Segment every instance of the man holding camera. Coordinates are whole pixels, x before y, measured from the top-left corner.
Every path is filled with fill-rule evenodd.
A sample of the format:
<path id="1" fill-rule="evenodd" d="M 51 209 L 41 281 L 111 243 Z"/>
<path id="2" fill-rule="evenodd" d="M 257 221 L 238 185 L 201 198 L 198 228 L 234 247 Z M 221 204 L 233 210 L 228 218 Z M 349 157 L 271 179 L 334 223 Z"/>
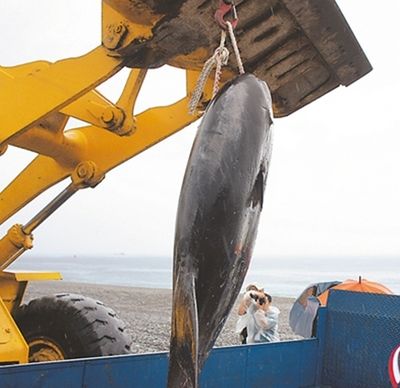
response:
<path id="1" fill-rule="evenodd" d="M 272 297 L 263 291 L 263 290 L 247 287 L 247 291 L 244 296 L 240 304 L 238 313 L 240 317 L 237 323 L 236 331 L 242 334 L 244 330 L 247 331 L 247 337 L 243 343 L 248 343 L 275 342 L 280 340 L 278 330 L 278 320 L 280 312 L 278 308 L 271 305 Z"/>

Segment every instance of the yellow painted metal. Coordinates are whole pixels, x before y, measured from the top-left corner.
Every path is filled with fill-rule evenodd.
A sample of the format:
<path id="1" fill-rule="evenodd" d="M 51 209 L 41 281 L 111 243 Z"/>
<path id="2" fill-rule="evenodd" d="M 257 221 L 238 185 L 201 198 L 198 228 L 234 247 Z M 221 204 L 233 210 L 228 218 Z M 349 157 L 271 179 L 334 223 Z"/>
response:
<path id="1" fill-rule="evenodd" d="M 195 71 L 187 71 L 187 96 L 179 101 L 169 106 L 152 108 L 140 114 L 135 117 L 136 131 L 133 135 L 121 137 L 111 132 L 95 126 L 88 126 L 67 131 L 60 133 L 62 126 L 54 129 L 55 136 L 49 135 L 51 140 L 46 144 L 46 137 L 40 137 L 42 142 L 41 146 L 46 156 L 40 155 L 31 162 L 0 194 L 0 200 L 2 204 L 0 211 L 0 223 L 2 223 L 38 195 L 53 185 L 70 176 L 78 189 L 77 177 L 79 168 L 83 164 L 93 165 L 96 170 L 94 185 L 108 171 L 183 128 L 199 117 L 188 114 L 188 104 L 199 74 Z M 19 225 L 14 225 L 0 241 L 0 269 L 4 269 L 20 256 L 27 249 L 32 248 L 32 241 L 31 230 L 25 230 Z M 119 101 L 125 116 L 132 115 L 135 102 L 146 71 L 133 70 Z M 207 84 L 204 92 L 202 101 L 210 100 L 213 86 L 211 80 Z M 65 163 L 65 156 L 64 151 L 75 150 L 71 163 Z M 49 158 L 49 154 L 60 148 L 60 155 Z M 28 130 L 23 141 L 30 142 L 31 138 Z M 86 183 L 81 187 L 86 187 L 91 184 Z M 32 132 L 40 130 L 35 127 Z"/>
<path id="2" fill-rule="evenodd" d="M 32 242 L 33 238 L 32 235 L 24 233 L 22 225 L 16 224 L 9 229 L 7 233 L 0 241 L 0 270 L 3 270 L 17 258 L 27 249 L 31 249 L 33 245 Z"/>
<path id="3" fill-rule="evenodd" d="M 74 117 L 81 120 L 99 127 L 101 127 L 112 130 L 122 128 L 121 134 L 126 134 L 132 132 L 134 129 L 134 123 L 132 120 L 128 123 L 124 123 L 124 120 L 131 117 L 129 116 L 125 117 L 123 110 L 109 101 L 97 91 L 93 90 L 82 97 L 62 109 L 61 112 L 68 116 Z"/>
<path id="4" fill-rule="evenodd" d="M 160 26 L 162 19 L 168 23 L 174 15 L 174 5 L 167 6 L 161 2 L 149 2 L 141 0 L 102 0 L 102 45 L 81 57 L 62 60 L 54 63 L 39 61 L 13 67 L 0 67 L 0 156 L 5 153 L 9 144 L 35 152 L 39 155 L 0 193 L 0 225 L 45 190 L 69 177 L 73 182 L 24 226 L 15 224 L 0 241 L 0 362 L 28 362 L 28 347 L 10 315 L 20 305 L 28 280 L 60 279 L 61 275 L 57 273 L 23 273 L 4 271 L 7 266 L 32 246 L 32 232 L 68 198 L 82 188 L 95 186 L 102 180 L 107 172 L 195 121 L 201 114 L 194 116 L 188 115 L 188 104 L 204 61 L 211 55 L 206 36 L 203 45 L 189 42 L 182 50 L 175 51 L 175 34 L 164 31 L 159 40 L 153 34 Z M 158 66 L 163 63 L 185 68 L 187 76 L 187 97 L 168 106 L 152 108 L 138 115 L 134 115 L 134 106 L 147 69 L 133 69 L 119 100 L 114 104 L 94 89 L 124 67 Z M 57 344 L 47 340 L 35 339 L 31 344 L 30 361 L 47 361 L 65 358 Z M 201 8 L 211 6 L 207 1 L 199 6 L 193 2 L 190 6 L 182 4 L 183 14 L 177 25 L 185 31 L 180 36 L 185 37 L 192 33 L 185 16 L 195 12 L 202 16 Z M 75 117 L 90 125 L 65 131 L 69 117 Z M 213 86 L 209 79 L 199 105 L 210 100 Z M 222 83 L 234 75 L 229 70 L 223 72 Z M 169 39 L 169 48 L 164 50 L 165 42 Z"/>
<path id="5" fill-rule="evenodd" d="M 8 310 L 13 314 L 15 310 L 19 306 L 22 300 L 28 281 L 37 281 L 60 280 L 62 279 L 60 272 L 46 272 L 42 271 L 28 272 L 22 271 L 9 270 L 0 272 L 0 296 Z"/>
<path id="6" fill-rule="evenodd" d="M 152 38 L 152 29 L 162 16 L 151 11 L 144 3 L 133 0 L 129 2 L 118 0 L 104 0 L 102 3 L 102 42 L 105 47 L 111 50 L 115 50 L 115 55 L 120 55 L 120 49 L 128 45 L 134 40 L 138 42 Z"/>
<path id="7" fill-rule="evenodd" d="M 0 363 L 24 363 L 28 362 L 29 349 L 27 344 L 21 333 L 15 323 L 8 309 L 0 297 Z"/>
<path id="8" fill-rule="evenodd" d="M 8 270 L 1 273 L 6 275 L 18 282 L 27 281 L 39 281 L 58 280 L 62 280 L 61 272 L 47 271 L 32 271 L 28 272 L 20 270 Z"/>
<path id="9" fill-rule="evenodd" d="M 47 116 L 36 125 L 32 126 L 26 131 L 18 133 L 11 139 L 10 144 L 28 150 L 53 158 L 57 158 L 58 162 L 64 165 L 69 165 L 74 166 L 80 159 L 81 148 L 78 141 L 74 138 L 65 135 L 63 131 L 69 117 L 57 112 Z"/>
<path id="10" fill-rule="evenodd" d="M 12 315 L 21 303 L 28 281 L 33 280 L 57 280 L 61 279 L 61 274 L 57 272 L 33 272 L 11 271 L 1 271 L 0 274 L 0 363 L 24 363 L 28 362 L 29 347 L 20 331 L 14 321 Z"/>
<path id="11" fill-rule="evenodd" d="M 199 117 L 188 114 L 188 103 L 199 73 L 194 71 L 187 71 L 187 97 L 169 106 L 152 108 L 136 116 L 136 131 L 132 136 L 124 137 L 119 137 L 114 134 L 99 127 L 91 126 L 66 131 L 64 136 L 68 138 L 75 148 L 80 150 L 80 160 L 91 160 L 95 162 L 99 169 L 105 173 L 120 164 L 183 128 Z M 0 193 L 0 200 L 2 204 L 0 211 L 0 225 L 43 191 L 71 175 L 75 166 L 57 162 L 55 159 L 39 155 Z M 203 96 L 203 101 L 210 100 L 212 91 L 212 82 L 208 81 Z M 2 256 L 0 251 L 0 262 Z"/>
<path id="12" fill-rule="evenodd" d="M 0 296 L 4 304 L 10 313 L 13 314 L 20 304 L 26 289 L 27 283 L 26 279 L 17 280 L 13 273 L 2 271 L 0 274 Z"/>
<path id="13" fill-rule="evenodd" d="M 12 314 L 21 303 L 28 281 L 61 279 L 60 273 L 4 271 L 8 266 L 24 252 L 32 247 L 32 231 L 52 213 L 56 207 L 79 189 L 90 186 L 94 187 L 108 171 L 192 123 L 202 114 L 189 115 L 187 107 L 200 72 L 187 70 L 186 97 L 168 106 L 154 107 L 135 116 L 133 109 L 148 69 L 133 69 L 118 101 L 114 104 L 94 89 L 130 62 L 128 53 L 131 43 L 151 39 L 152 29 L 162 16 L 145 7 L 127 10 L 128 2 L 118 0 L 104 0 L 103 5 L 102 45 L 80 58 L 67 59 L 52 63 L 40 61 L 13 67 L 0 67 L 0 156 L 11 145 L 35 152 L 39 155 L 0 193 L 0 225 L 37 196 L 55 184 L 69 177 L 72 181 L 68 188 L 24 226 L 15 224 L 0 241 L 0 362 L 28 362 L 28 347 L 12 318 Z M 31 345 L 30 361 L 37 361 L 63 359 L 63 354 L 56 344 L 36 339 Z M 91 124 L 85 127 L 65 130 L 67 122 L 71 116 Z M 208 80 L 199 106 L 211 99 L 213 82 Z M 135 8 L 140 2 L 133 0 L 129 6 Z M 205 53 L 193 53 L 193 62 L 198 57 Z M 186 59 L 177 58 L 177 63 Z"/>
<path id="14" fill-rule="evenodd" d="M 140 90 L 145 78 L 148 69 L 133 69 L 131 71 L 123 91 L 116 105 L 123 109 L 128 115 L 133 114 L 136 101 Z"/>
<path id="15" fill-rule="evenodd" d="M 0 194 L 0 200 L 3 204 L 0 208 L 0 224 L 1 224 L 32 200 L 48 188 L 61 181 L 71 173 L 72 168 L 60 163 L 53 159 L 46 156 L 40 155 L 33 160 Z"/>
<path id="16" fill-rule="evenodd" d="M 122 135 L 131 134 L 136 128 L 136 121 L 132 114 L 135 102 L 146 73 L 146 69 L 133 69 L 129 77 L 123 92 L 116 105 L 109 101 L 94 89 L 62 109 L 60 113 L 56 112 L 47 116 L 36 125 L 29 128 L 13 137 L 9 144 L 54 158 L 63 165 L 69 165 L 73 167 L 82 160 L 82 155 L 86 142 L 79 134 L 70 132 L 64 133 L 64 129 L 69 116 L 85 121 L 98 127 L 109 129 L 113 132 Z"/>
<path id="17" fill-rule="evenodd" d="M 91 90 L 114 74 L 123 67 L 123 60 L 109 56 L 106 49 L 100 46 L 87 54 L 77 58 L 61 60 L 52 64 L 41 61 L 27 65 L 8 68 L 0 67 L 0 126 L 0 144 L 8 141 L 13 135 L 37 123 L 48 114 L 58 111 L 70 103 Z"/>
<path id="18" fill-rule="evenodd" d="M 0 363 L 24 363 L 28 362 L 29 347 L 14 321 L 12 315 L 21 303 L 28 281 L 33 280 L 61 280 L 61 274 L 57 272 L 34 272 L 12 271 L 0 271 Z M 46 358 L 56 354 L 53 349 L 53 352 L 46 351 Z M 41 349 L 50 349 L 51 347 L 42 345 Z M 42 353 L 42 358 L 45 357 Z"/>
<path id="19" fill-rule="evenodd" d="M 65 356 L 62 349 L 60 345 L 56 343 L 56 342 L 46 338 L 36 338 L 38 339 L 29 340 L 28 344 L 29 348 L 29 362 L 46 362 L 64 360 Z"/>

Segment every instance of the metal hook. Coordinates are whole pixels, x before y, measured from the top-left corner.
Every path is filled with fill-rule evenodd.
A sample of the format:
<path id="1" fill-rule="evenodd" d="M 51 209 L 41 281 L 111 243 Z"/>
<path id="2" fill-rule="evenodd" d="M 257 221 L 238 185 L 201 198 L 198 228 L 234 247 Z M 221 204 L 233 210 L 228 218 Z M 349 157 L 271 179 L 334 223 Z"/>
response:
<path id="1" fill-rule="evenodd" d="M 235 6 L 233 0 L 220 0 L 220 5 L 216 12 L 215 13 L 215 19 L 221 28 L 225 30 L 227 29 L 227 25 L 225 20 L 225 16 L 229 13 L 231 13 L 232 18 L 231 23 L 233 28 L 236 28 L 238 21 L 238 17 Z"/>

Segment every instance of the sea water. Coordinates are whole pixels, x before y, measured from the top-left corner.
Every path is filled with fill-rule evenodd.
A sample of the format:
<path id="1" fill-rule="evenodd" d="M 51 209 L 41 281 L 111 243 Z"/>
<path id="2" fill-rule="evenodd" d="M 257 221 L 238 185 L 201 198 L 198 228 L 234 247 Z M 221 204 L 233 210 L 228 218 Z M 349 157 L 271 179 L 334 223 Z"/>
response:
<path id="1" fill-rule="evenodd" d="M 305 287 L 312 283 L 326 281 L 353 279 L 363 278 L 381 283 L 392 289 L 394 293 L 400 294 L 400 273 L 399 269 L 400 257 L 255 257 L 252 261 L 243 286 L 250 283 L 255 283 L 273 295 L 295 297 L 299 295 Z M 130 257 L 123 255 L 117 256 L 61 257 L 50 258 L 28 257 L 19 259 L 11 268 L 16 269 L 50 271 L 61 271 L 64 281 L 152 288 L 172 289 L 172 257 Z"/>

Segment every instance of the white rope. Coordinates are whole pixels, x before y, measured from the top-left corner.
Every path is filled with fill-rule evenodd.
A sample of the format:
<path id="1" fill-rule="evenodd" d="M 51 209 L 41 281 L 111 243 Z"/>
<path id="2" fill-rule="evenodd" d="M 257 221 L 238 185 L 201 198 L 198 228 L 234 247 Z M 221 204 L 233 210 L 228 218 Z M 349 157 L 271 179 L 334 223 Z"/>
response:
<path id="1" fill-rule="evenodd" d="M 235 36 L 232 24 L 228 21 L 226 21 L 226 23 L 228 27 L 229 34 L 232 46 L 233 46 L 234 51 L 238 67 L 239 71 L 240 74 L 244 74 L 245 72 L 243 64 L 241 58 L 239 50 Z"/>
<path id="2" fill-rule="evenodd" d="M 197 107 L 200 100 L 207 80 L 214 66 L 216 67 L 214 81 L 212 98 L 214 98 L 219 89 L 221 75 L 222 73 L 222 66 L 227 65 L 229 57 L 229 50 L 225 47 L 226 33 L 223 29 L 221 33 L 220 45 L 215 51 L 212 57 L 208 59 L 204 65 L 189 103 L 189 114 L 194 115 L 196 114 Z M 225 21 L 228 27 L 229 35 L 234 52 L 239 71 L 239 74 L 244 74 L 245 72 L 232 25 L 229 21 Z"/>
<path id="3" fill-rule="evenodd" d="M 212 98 L 214 98 L 217 93 L 218 93 L 222 71 L 222 66 L 223 66 L 227 65 L 229 58 L 229 53 L 228 49 L 223 45 L 225 45 L 226 33 L 225 31 L 222 31 L 221 36 L 221 44 L 216 50 L 215 54 L 216 66 L 214 82 Z"/>
<path id="4" fill-rule="evenodd" d="M 189 104 L 189 114 L 195 115 L 197 106 L 201 98 L 204 88 L 206 82 L 214 66 L 216 66 L 216 71 L 213 89 L 213 97 L 214 97 L 219 88 L 219 84 L 221 73 L 222 65 L 226 65 L 229 57 L 229 52 L 225 46 L 226 36 L 226 32 L 222 30 L 221 35 L 220 46 L 216 49 L 212 57 L 208 59 L 204 65 L 191 98 Z"/>

